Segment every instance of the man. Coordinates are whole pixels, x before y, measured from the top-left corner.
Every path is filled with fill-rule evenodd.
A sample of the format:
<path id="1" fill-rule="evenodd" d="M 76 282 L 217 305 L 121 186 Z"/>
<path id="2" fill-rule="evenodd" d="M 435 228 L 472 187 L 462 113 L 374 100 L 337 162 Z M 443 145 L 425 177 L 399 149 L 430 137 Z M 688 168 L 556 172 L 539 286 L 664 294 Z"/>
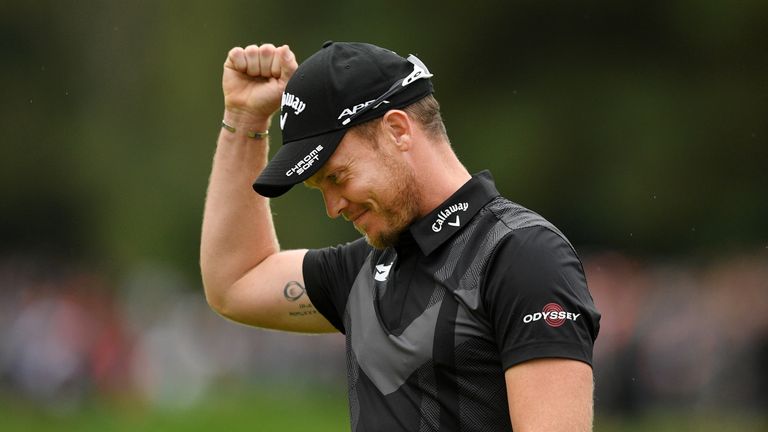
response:
<path id="1" fill-rule="evenodd" d="M 330 42 L 299 66 L 288 46 L 265 45 L 231 49 L 224 64 L 223 83 L 225 110 L 206 201 L 201 247 L 201 266 L 207 301 L 221 315 L 254 326 L 300 332 L 341 332 L 346 335 L 350 416 L 352 431 L 529 431 L 583 431 L 591 429 L 593 382 L 591 364 L 592 346 L 599 327 L 599 317 L 587 288 L 581 264 L 569 242 L 554 226 L 536 214 L 499 196 L 488 171 L 471 176 L 452 151 L 432 90 L 431 75 L 423 62 L 368 44 Z M 348 244 L 325 249 L 280 251 L 267 198 L 279 196 L 299 182 L 321 191 L 329 217 L 343 216 L 365 237 Z M 278 109 L 284 144 L 267 165 L 267 132 L 273 115 Z"/>

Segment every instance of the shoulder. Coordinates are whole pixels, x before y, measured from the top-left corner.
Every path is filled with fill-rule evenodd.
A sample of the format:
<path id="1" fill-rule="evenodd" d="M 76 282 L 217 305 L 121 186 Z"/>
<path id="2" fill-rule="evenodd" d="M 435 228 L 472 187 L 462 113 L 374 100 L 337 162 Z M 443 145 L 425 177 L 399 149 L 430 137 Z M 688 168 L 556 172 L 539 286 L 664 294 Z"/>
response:
<path id="1" fill-rule="evenodd" d="M 506 227 L 510 232 L 528 228 L 538 227 L 547 229 L 562 238 L 566 243 L 570 244 L 565 236 L 557 227 L 542 216 L 534 211 L 503 197 L 498 197 L 485 206 L 487 211 L 498 221 Z"/>
<path id="2" fill-rule="evenodd" d="M 488 209 L 497 223 L 503 227 L 498 234 L 499 238 L 486 269 L 485 285 L 492 285 L 495 289 L 515 287 L 515 292 L 523 295 L 525 291 L 539 289 L 543 286 L 557 286 L 562 279 L 577 280 L 581 283 L 584 278 L 583 266 L 573 246 L 561 231 L 539 214 L 501 197 L 488 205 Z"/>
<path id="3" fill-rule="evenodd" d="M 309 250 L 304 257 L 303 268 L 303 273 L 307 294 L 315 307 L 335 328 L 344 334 L 343 317 L 348 295 L 356 277 L 369 255 L 372 249 L 363 238 L 350 243 L 326 248 Z"/>
<path id="4" fill-rule="evenodd" d="M 307 251 L 303 263 L 303 274 L 308 285 L 349 288 L 373 249 L 362 237 L 352 242 L 335 246 L 318 249 L 311 249 Z"/>
<path id="5" fill-rule="evenodd" d="M 324 263 L 333 262 L 340 266 L 355 268 L 359 268 L 363 263 L 373 249 L 362 237 L 354 241 L 344 244 L 317 249 L 309 249 L 305 258 L 305 263 L 326 262 Z"/>
<path id="6" fill-rule="evenodd" d="M 509 231 L 499 242 L 492 257 L 490 270 L 498 272 L 519 271 L 526 273 L 532 272 L 534 273 L 551 271 L 572 265 L 580 262 L 574 249 L 565 237 L 553 227 L 544 225 L 533 225 Z"/>
<path id="7" fill-rule="evenodd" d="M 553 224 L 539 214 L 500 195 L 485 205 L 475 221 L 477 226 L 474 234 L 485 238 L 485 242 L 489 244 L 491 252 L 491 265 L 499 260 L 519 253 L 540 255 L 557 251 L 575 256 L 576 252 L 567 237 Z"/>

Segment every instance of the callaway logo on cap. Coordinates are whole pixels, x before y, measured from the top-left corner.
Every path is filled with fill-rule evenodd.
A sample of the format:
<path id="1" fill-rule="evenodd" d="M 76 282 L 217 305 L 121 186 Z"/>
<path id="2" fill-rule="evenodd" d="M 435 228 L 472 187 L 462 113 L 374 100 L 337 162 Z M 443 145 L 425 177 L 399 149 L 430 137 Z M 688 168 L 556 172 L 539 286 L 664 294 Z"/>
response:
<path id="1" fill-rule="evenodd" d="M 283 144 L 253 185 L 255 191 L 266 197 L 277 197 L 288 191 L 292 186 L 309 178 L 328 160 L 349 128 L 384 115 L 390 109 L 405 107 L 431 94 L 433 90 L 428 69 L 419 59 L 411 55 L 406 59 L 389 50 L 366 43 L 326 42 L 321 49 L 301 64 L 290 79 L 282 96 L 280 118 L 283 140 Z"/>

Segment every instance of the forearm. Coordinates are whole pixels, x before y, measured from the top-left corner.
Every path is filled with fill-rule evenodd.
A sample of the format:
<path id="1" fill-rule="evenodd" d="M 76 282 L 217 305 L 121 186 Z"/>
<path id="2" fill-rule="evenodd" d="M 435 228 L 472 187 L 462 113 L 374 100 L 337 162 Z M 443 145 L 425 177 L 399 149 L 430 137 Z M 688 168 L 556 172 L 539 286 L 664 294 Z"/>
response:
<path id="1" fill-rule="evenodd" d="M 209 302 L 214 306 L 222 303 L 228 289 L 249 270 L 256 266 L 269 256 L 278 252 L 279 248 L 268 200 L 253 191 L 251 184 L 267 163 L 268 153 L 268 139 L 247 138 L 246 131 L 267 131 L 270 119 L 257 118 L 225 112 L 224 121 L 238 129 L 235 133 L 222 129 L 219 135 L 210 178 L 204 212 L 201 241 L 200 262 L 204 287 Z"/>

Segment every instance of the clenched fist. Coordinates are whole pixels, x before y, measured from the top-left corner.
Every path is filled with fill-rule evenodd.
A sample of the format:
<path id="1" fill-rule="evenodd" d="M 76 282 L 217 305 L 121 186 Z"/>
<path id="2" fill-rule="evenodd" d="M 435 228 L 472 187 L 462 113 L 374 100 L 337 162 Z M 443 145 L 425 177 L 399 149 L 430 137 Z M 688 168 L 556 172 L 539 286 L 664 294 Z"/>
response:
<path id="1" fill-rule="evenodd" d="M 250 45 L 245 48 L 237 47 L 231 49 L 224 64 L 222 82 L 226 110 L 232 114 L 247 118 L 252 121 L 266 121 L 280 106 L 282 93 L 288 81 L 298 66 L 294 54 L 286 44 L 276 48 L 273 44 L 264 44 L 260 46 Z"/>

